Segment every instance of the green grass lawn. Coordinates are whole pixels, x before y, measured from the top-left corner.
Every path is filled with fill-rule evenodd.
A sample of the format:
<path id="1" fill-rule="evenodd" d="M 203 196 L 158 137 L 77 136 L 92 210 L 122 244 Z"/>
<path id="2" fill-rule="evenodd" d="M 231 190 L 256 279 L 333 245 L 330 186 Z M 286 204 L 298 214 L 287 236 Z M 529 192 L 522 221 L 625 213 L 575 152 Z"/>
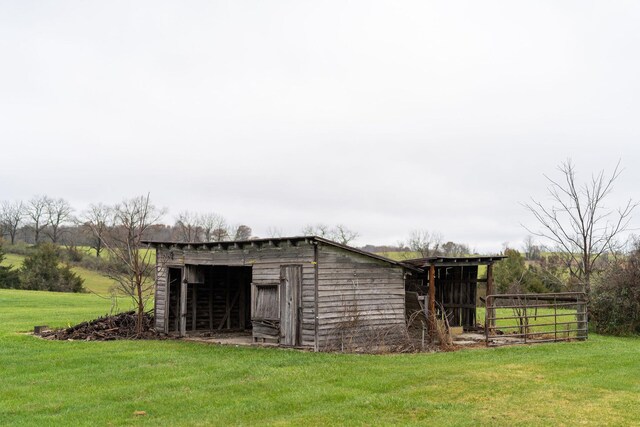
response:
<path id="1" fill-rule="evenodd" d="M 21 334 L 39 323 L 62 327 L 108 312 L 111 303 L 92 294 L 66 294 L 0 289 L 0 425 L 394 425 L 633 425 L 640 421 L 640 339 L 593 336 L 586 342 L 478 349 L 446 353 L 377 356 L 363 355 L 322 354 L 276 349 L 226 347 L 178 341 L 52 342 Z M 135 416 L 133 411 L 146 411 L 146 416 Z"/>
<path id="2" fill-rule="evenodd" d="M 87 256 L 95 257 L 96 252 L 95 249 L 88 246 L 76 246 L 76 248 L 84 254 L 89 255 Z M 155 248 L 142 248 L 140 252 L 141 254 L 149 256 L 152 263 L 155 263 Z M 101 257 L 105 257 L 109 258 L 110 254 L 107 250 L 103 248 L 101 252 Z"/>
<path id="3" fill-rule="evenodd" d="M 87 291 L 93 292 L 102 295 L 109 295 L 109 289 L 116 283 L 111 279 L 106 277 L 98 272 L 80 267 L 72 267 L 72 270 L 85 280 L 83 285 Z M 20 268 L 26 256 L 11 253 L 7 253 L 2 263 L 3 266 L 7 266 L 11 265 L 15 268 Z"/>

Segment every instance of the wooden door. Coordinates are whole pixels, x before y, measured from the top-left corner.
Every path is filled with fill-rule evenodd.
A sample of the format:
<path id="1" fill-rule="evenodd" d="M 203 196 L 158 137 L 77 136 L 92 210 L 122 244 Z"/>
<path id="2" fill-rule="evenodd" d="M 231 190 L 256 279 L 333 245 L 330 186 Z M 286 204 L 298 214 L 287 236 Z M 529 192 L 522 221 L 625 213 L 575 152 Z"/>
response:
<path id="1" fill-rule="evenodd" d="M 182 269 L 178 268 L 168 267 L 168 278 L 167 293 L 168 297 L 167 302 L 167 306 L 165 310 L 165 332 L 179 332 L 180 306 L 180 294 L 182 275 Z"/>
<path id="2" fill-rule="evenodd" d="M 301 295 L 302 265 L 281 265 L 280 282 L 280 341 L 282 345 L 291 346 L 299 345 L 300 327 L 300 320 L 299 309 L 301 306 Z"/>

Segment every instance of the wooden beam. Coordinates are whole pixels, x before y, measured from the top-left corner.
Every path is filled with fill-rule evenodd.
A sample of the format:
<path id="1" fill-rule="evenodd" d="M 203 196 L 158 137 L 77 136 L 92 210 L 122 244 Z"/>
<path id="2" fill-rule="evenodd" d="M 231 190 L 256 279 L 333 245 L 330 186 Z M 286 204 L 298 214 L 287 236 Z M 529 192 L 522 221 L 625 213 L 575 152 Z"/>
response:
<path id="1" fill-rule="evenodd" d="M 230 314 L 231 308 L 233 304 L 230 305 L 231 282 L 231 272 L 230 267 L 226 267 L 226 309 L 227 313 L 226 318 L 227 326 L 226 324 L 227 329 L 230 329 L 231 325 L 231 318 L 229 314 Z"/>
<path id="2" fill-rule="evenodd" d="M 213 310 L 214 288 L 214 284 L 213 282 L 208 285 L 209 291 L 209 296 L 208 294 L 209 299 L 208 303 L 209 315 L 209 330 L 213 332 Z"/>
<path id="3" fill-rule="evenodd" d="M 431 264 L 429 271 L 429 320 L 429 329 L 431 337 L 434 338 L 435 336 L 436 321 L 435 308 L 435 265 Z"/>
<path id="4" fill-rule="evenodd" d="M 175 309 L 174 330 L 180 334 L 180 323 L 181 315 L 180 317 L 181 309 L 181 289 L 180 285 L 182 278 L 182 272 L 181 277 L 176 279 L 177 283 L 174 283 L 175 304 Z"/>
<path id="5" fill-rule="evenodd" d="M 192 331 L 196 331 L 197 321 L 197 287 L 194 283 L 192 286 Z"/>
<path id="6" fill-rule="evenodd" d="M 182 268 L 182 275 L 180 283 L 180 294 L 179 299 L 180 299 L 179 322 L 179 335 L 183 337 L 186 335 L 186 322 L 187 300 L 187 291 L 188 281 L 187 283 L 186 269 L 189 267 Z"/>
<path id="7" fill-rule="evenodd" d="M 319 258 L 319 250 L 317 242 L 313 242 L 314 255 L 314 259 L 313 263 L 314 267 L 314 351 L 318 352 L 320 348 L 319 343 L 319 318 L 318 314 L 319 302 L 319 264 L 318 266 Z"/>
<path id="8" fill-rule="evenodd" d="M 245 324 L 246 314 L 245 308 L 246 306 L 246 293 L 245 289 L 246 283 L 246 271 L 244 266 L 241 271 L 239 283 L 240 287 L 239 291 L 240 293 L 239 318 L 239 323 L 240 329 L 244 330 L 246 326 Z"/>

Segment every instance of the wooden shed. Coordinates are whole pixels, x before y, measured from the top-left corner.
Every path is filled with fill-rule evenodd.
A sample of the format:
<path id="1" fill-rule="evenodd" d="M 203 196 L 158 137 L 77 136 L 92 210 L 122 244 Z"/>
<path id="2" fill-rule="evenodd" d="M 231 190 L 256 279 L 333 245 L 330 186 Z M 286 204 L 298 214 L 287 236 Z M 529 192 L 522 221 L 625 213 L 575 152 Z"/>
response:
<path id="1" fill-rule="evenodd" d="M 405 324 L 405 278 L 421 273 L 419 268 L 315 236 L 263 239 L 240 241 L 205 243 L 148 242 L 156 248 L 155 326 L 158 330 L 181 336 L 226 331 L 249 331 L 254 342 L 271 342 L 279 345 L 322 350 L 342 339 L 345 324 L 354 330 L 397 327 L 399 334 Z"/>

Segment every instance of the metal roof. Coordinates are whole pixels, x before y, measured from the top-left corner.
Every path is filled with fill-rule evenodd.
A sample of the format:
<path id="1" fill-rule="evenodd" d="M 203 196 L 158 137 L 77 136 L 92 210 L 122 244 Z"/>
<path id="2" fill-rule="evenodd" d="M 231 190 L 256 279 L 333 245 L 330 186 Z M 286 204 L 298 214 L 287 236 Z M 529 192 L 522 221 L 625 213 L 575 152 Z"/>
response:
<path id="1" fill-rule="evenodd" d="M 416 271 L 422 271 L 418 266 L 404 262 L 394 260 L 383 256 L 346 245 L 341 244 L 319 236 L 295 236 L 293 237 L 263 238 L 256 239 L 212 242 L 187 242 L 165 241 L 143 241 L 142 243 L 157 247 L 172 247 L 181 248 L 190 247 L 194 249 L 198 248 L 215 249 L 213 248 L 228 249 L 231 247 L 240 248 L 249 245 L 272 244 L 277 246 L 278 243 L 285 242 L 297 243 L 303 241 L 322 243 L 382 261 Z"/>

